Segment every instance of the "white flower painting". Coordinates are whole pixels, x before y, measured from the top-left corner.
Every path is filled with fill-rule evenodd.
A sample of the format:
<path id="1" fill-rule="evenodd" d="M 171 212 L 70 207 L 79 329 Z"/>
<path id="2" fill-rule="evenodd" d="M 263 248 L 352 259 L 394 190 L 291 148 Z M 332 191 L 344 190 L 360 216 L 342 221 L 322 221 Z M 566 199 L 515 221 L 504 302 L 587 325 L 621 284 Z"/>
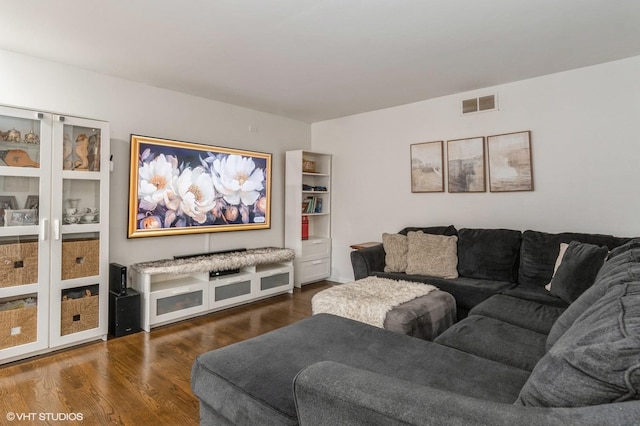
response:
<path id="1" fill-rule="evenodd" d="M 257 229 L 269 227 L 270 174 L 271 154 L 260 153 L 156 139 L 132 135 L 132 159 L 137 159 L 131 170 L 130 190 L 136 194 L 129 199 L 136 204 L 130 206 L 129 237 L 161 235 L 168 233 L 213 232 L 221 230 Z"/>

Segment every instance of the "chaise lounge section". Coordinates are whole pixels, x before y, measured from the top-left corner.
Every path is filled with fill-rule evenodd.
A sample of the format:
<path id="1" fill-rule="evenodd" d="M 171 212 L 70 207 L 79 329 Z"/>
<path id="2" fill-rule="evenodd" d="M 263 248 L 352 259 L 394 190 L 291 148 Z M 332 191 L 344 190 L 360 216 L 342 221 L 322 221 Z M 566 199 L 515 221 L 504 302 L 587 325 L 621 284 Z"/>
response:
<path id="1" fill-rule="evenodd" d="M 576 243 L 565 253 L 567 264 L 553 272 L 559 249 L 544 275 L 550 277 L 553 293 L 542 288 L 518 292 L 515 284 L 471 307 L 466 317 L 431 342 L 400 334 L 329 314 L 319 314 L 269 333 L 201 355 L 195 360 L 192 371 L 192 389 L 200 400 L 202 424 L 280 424 L 324 425 L 347 424 L 458 424 L 462 425 L 491 424 L 612 424 L 621 425 L 634 424 L 640 416 L 640 240 L 619 239 L 623 244 L 604 250 L 607 260 L 602 268 L 598 265 L 590 286 L 572 300 L 562 290 L 566 283 L 566 271 L 575 269 L 574 260 L 588 253 L 589 263 L 602 254 L 597 245 Z"/>

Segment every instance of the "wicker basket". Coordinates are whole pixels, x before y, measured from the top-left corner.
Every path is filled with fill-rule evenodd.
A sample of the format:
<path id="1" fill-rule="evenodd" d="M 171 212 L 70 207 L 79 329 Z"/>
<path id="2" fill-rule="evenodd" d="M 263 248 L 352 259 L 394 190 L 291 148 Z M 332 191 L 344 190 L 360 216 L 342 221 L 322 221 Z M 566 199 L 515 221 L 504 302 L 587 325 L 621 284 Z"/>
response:
<path id="1" fill-rule="evenodd" d="M 61 301 L 61 334 L 62 336 L 99 327 L 99 295 L 94 296 L 86 297 L 75 299 L 69 299 Z"/>
<path id="2" fill-rule="evenodd" d="M 305 173 L 315 173 L 316 171 L 316 165 L 315 161 L 304 159 L 303 158 L 302 167 L 302 171 Z"/>
<path id="3" fill-rule="evenodd" d="M 13 347 L 37 341 L 37 306 L 31 306 L 29 307 L 21 308 L 4 311 L 0 311 L 0 349 Z"/>
<path id="4" fill-rule="evenodd" d="M 35 283 L 38 281 L 38 241 L 26 242 L 0 243 L 0 288 Z"/>
<path id="5" fill-rule="evenodd" d="M 67 240 L 62 242 L 62 280 L 84 277 L 99 275 L 99 239 L 79 239 L 77 240 Z"/>

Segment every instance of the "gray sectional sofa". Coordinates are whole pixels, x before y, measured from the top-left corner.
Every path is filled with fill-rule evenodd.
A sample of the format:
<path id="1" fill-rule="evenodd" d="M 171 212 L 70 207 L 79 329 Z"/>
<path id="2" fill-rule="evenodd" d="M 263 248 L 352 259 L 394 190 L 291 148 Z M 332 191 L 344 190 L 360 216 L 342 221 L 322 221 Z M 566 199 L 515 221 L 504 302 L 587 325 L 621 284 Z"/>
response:
<path id="1" fill-rule="evenodd" d="M 465 228 L 458 230 L 451 225 L 421 228 L 415 227 L 405 228 L 397 233 L 405 236 L 410 232 L 422 232 L 435 235 L 457 236 L 459 278 L 447 279 L 422 275 L 410 275 L 400 272 L 385 272 L 385 251 L 382 245 L 351 252 L 351 258 L 355 279 L 360 279 L 372 275 L 388 278 L 430 283 L 453 295 L 456 300 L 459 319 L 464 318 L 472 308 L 493 295 L 503 293 L 556 306 L 566 307 L 567 303 L 545 291 L 544 285 L 550 282 L 561 243 L 577 241 L 613 249 L 630 240 L 609 235 L 578 233 L 560 233 L 554 234 L 530 230 L 522 232 L 516 230 L 500 229 L 473 229 Z"/>
<path id="2" fill-rule="evenodd" d="M 467 316 L 431 342 L 403 335 L 332 315 L 316 315 L 269 333 L 198 356 L 192 368 L 192 389 L 200 401 L 201 424 L 334 425 L 338 424 L 493 425 L 638 424 L 640 417 L 640 240 L 588 234 L 550 234 L 532 231 L 461 229 L 438 227 L 418 230 L 457 237 L 459 278 L 439 279 L 395 273 L 390 276 L 429 282 L 454 295 Z M 356 277 L 372 274 L 390 277 L 384 273 L 384 246 L 353 252 L 352 260 Z M 561 243 L 568 243 L 561 263 L 555 268 Z M 551 281 L 551 291 L 543 288 Z"/>

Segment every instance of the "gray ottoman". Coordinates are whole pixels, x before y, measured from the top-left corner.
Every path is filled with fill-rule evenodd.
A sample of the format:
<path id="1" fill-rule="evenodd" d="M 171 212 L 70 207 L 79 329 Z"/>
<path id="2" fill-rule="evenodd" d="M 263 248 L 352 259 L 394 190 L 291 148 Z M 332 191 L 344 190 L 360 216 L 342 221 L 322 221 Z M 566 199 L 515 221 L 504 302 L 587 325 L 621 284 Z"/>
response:
<path id="1" fill-rule="evenodd" d="M 313 314 L 326 313 L 345 317 L 374 325 L 395 332 L 426 340 L 432 340 L 455 323 L 457 314 L 455 299 L 452 295 L 436 288 L 424 295 L 418 296 L 406 301 L 391 307 L 387 311 L 382 324 L 378 323 L 376 319 L 370 320 L 370 311 L 377 309 L 378 301 L 388 299 L 388 292 L 377 287 L 372 290 L 367 285 L 366 293 L 361 297 L 348 286 L 359 285 L 358 290 L 363 290 L 362 284 L 369 280 L 373 283 L 377 280 L 387 282 L 392 289 L 394 284 L 407 282 L 372 277 L 368 277 L 351 283 L 338 285 L 318 293 L 312 298 Z M 410 283 L 418 287 L 426 285 L 418 283 Z"/>

